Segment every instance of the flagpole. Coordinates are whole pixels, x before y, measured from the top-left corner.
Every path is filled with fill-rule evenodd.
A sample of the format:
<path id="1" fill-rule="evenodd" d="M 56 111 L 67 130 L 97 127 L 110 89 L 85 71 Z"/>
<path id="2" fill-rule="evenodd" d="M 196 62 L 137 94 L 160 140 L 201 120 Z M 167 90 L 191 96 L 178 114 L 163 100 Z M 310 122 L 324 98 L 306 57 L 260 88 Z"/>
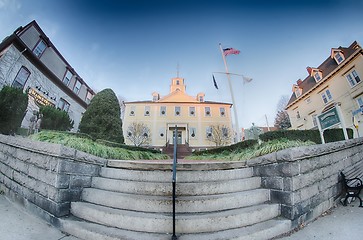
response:
<path id="1" fill-rule="evenodd" d="M 230 90 L 233 106 L 235 121 L 235 123 L 236 139 L 237 137 L 236 142 L 239 142 L 240 139 L 239 128 L 237 113 L 237 109 L 233 92 L 231 83 L 230 76 L 226 60 L 221 44 L 222 43 L 219 43 L 220 49 L 224 63 L 226 71 L 228 82 Z"/>

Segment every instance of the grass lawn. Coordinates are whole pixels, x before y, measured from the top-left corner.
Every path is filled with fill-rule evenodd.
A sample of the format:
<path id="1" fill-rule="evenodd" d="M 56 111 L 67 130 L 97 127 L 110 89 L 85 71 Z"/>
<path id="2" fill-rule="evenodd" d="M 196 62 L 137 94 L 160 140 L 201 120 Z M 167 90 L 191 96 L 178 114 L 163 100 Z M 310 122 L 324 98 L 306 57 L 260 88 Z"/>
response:
<path id="1" fill-rule="evenodd" d="M 254 158 L 260 156 L 264 155 L 281 150 L 294 147 L 307 146 L 311 145 L 315 145 L 316 143 L 309 141 L 305 141 L 281 139 L 271 140 L 273 141 L 264 142 L 261 144 L 257 144 L 251 147 L 247 148 L 240 148 L 234 151 L 230 151 L 226 150 L 220 153 L 212 154 L 191 155 L 186 159 L 195 160 L 212 160 L 235 161 L 241 161 Z"/>
<path id="2" fill-rule="evenodd" d="M 91 139 L 81 135 L 70 134 L 65 132 L 47 131 L 41 131 L 40 133 L 29 136 L 29 138 L 34 140 L 53 143 L 56 143 L 82 151 L 93 155 L 107 159 L 133 160 L 156 160 L 169 159 L 168 155 L 154 153 L 147 151 L 137 151 L 121 148 L 123 147 L 110 147 L 94 141 Z"/>

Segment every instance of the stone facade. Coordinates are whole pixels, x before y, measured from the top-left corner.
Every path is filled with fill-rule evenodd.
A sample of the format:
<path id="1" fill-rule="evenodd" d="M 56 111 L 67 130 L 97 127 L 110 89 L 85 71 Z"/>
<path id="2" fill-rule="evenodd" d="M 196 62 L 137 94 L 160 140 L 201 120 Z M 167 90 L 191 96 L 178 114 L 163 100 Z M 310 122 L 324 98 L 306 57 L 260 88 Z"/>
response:
<path id="1" fill-rule="evenodd" d="M 85 111 L 89 102 L 95 93 L 82 79 L 68 63 L 58 51 L 35 21 L 34 21 L 23 27 L 19 28 L 11 35 L 4 39 L 0 46 L 0 90 L 4 85 L 20 87 L 23 91 L 28 93 L 29 101 L 26 114 L 22 122 L 22 128 L 28 128 L 33 111 L 39 111 L 39 107 L 43 105 L 50 105 L 68 112 L 70 118 L 75 122 L 72 131 L 77 131 L 82 115 Z M 38 54 L 37 50 L 38 46 L 42 41 L 46 45 L 42 53 Z"/>
<path id="2" fill-rule="evenodd" d="M 38 214 L 42 216 L 52 223 L 54 217 L 61 217 L 69 214 L 70 206 L 70 202 L 79 200 L 81 192 L 84 187 L 90 187 L 92 176 L 97 176 L 100 168 L 107 161 L 58 144 L 54 144 L 37 142 L 22 138 L 0 135 L 0 186 L 7 194 L 33 209 Z"/>

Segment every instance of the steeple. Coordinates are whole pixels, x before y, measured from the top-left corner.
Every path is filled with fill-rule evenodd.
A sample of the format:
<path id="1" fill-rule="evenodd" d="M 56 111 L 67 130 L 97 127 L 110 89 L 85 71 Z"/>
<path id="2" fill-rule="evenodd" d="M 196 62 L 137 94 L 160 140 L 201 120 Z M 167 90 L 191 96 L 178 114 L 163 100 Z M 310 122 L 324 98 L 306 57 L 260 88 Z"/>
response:
<path id="1" fill-rule="evenodd" d="M 170 79 L 172 80 L 170 88 L 170 93 L 174 92 L 175 91 L 182 91 L 180 92 L 185 93 L 186 89 L 186 85 L 184 83 L 184 79 L 179 77 L 174 78 Z"/>

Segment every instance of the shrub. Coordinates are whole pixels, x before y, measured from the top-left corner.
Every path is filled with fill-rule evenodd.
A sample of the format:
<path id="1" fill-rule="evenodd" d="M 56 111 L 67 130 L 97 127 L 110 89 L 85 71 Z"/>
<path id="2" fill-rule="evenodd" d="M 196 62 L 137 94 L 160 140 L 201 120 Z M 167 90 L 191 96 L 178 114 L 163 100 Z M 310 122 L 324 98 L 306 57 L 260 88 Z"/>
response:
<path id="1" fill-rule="evenodd" d="M 283 130 L 279 131 L 273 131 L 264 133 L 259 136 L 262 141 L 270 141 L 276 139 L 280 139 L 285 138 L 289 140 L 311 141 L 321 145 L 321 142 L 322 144 L 320 135 L 319 130 Z M 344 135 L 342 129 L 328 129 L 324 131 L 324 138 L 326 143 L 344 140 Z M 347 129 L 349 138 L 353 138 L 353 130 L 351 129 Z"/>
<path id="2" fill-rule="evenodd" d="M 40 107 L 40 113 L 42 114 L 41 129 L 55 130 L 62 131 L 68 131 L 72 129 L 74 123 L 70 118 L 67 112 L 57 109 L 51 106 L 44 106 Z"/>
<path id="3" fill-rule="evenodd" d="M 20 127 L 25 114 L 28 103 L 28 97 L 26 93 L 23 93 L 22 89 L 12 87 L 8 86 L 4 86 L 0 92 L 0 133 L 7 134 L 14 134 Z"/>
<path id="4" fill-rule="evenodd" d="M 117 98 L 114 92 L 110 89 L 105 89 L 98 93 L 91 101 L 81 120 L 79 127 L 80 132 L 88 134 L 95 139 L 102 139 L 114 142 L 124 143 L 122 132 L 122 124 L 120 116 L 120 106 Z"/>

